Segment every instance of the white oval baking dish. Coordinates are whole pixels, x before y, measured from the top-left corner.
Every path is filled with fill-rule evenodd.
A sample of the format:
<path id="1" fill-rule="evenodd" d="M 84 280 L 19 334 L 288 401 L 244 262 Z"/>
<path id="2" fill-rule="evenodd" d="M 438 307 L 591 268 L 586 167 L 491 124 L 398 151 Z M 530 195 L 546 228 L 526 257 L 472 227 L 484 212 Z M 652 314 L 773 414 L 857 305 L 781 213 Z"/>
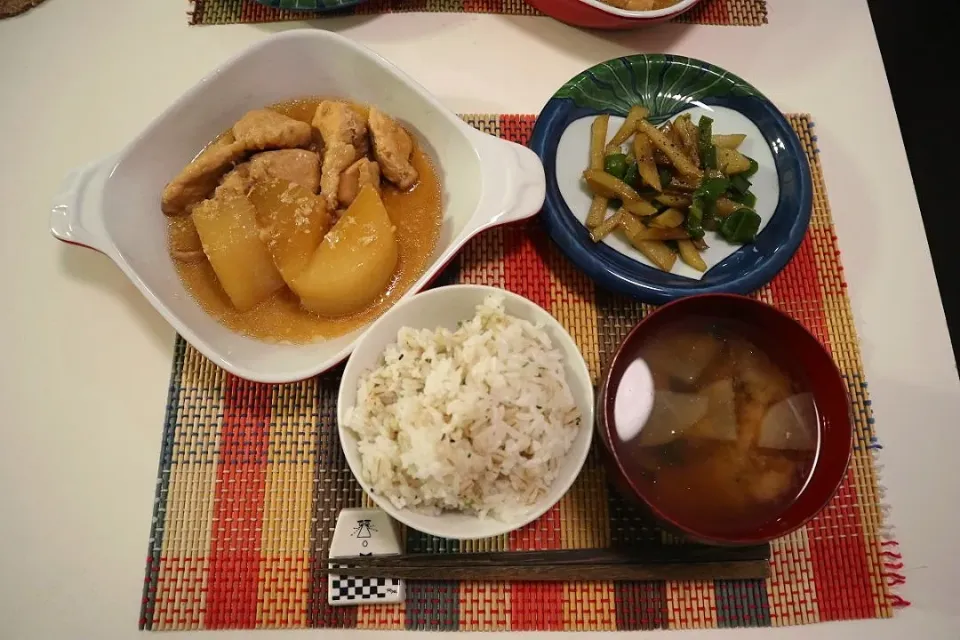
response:
<path id="1" fill-rule="evenodd" d="M 249 110 L 300 96 L 314 95 L 337 96 L 375 105 L 404 123 L 434 159 L 441 177 L 443 190 L 443 227 L 432 264 L 404 297 L 423 289 L 473 236 L 490 227 L 531 217 L 539 211 L 545 195 L 544 170 L 538 157 L 526 147 L 485 134 L 466 124 L 415 81 L 382 57 L 338 34 L 316 30 L 294 30 L 265 38 L 216 69 L 180 98 L 119 153 L 70 172 L 55 197 L 50 230 L 60 240 L 98 250 L 110 257 L 179 333 L 209 359 L 235 375 L 259 382 L 279 383 L 305 379 L 333 367 L 349 355 L 366 325 L 338 338 L 301 345 L 273 344 L 238 335 L 209 316 L 184 288 L 166 249 L 165 218 L 158 207 L 163 186 L 209 142 Z"/>

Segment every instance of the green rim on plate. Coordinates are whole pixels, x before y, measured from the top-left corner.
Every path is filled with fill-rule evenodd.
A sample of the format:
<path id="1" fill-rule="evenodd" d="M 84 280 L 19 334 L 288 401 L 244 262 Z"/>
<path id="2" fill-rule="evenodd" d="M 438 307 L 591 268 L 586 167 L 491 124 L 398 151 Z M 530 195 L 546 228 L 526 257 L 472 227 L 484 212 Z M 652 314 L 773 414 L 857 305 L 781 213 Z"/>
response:
<path id="1" fill-rule="evenodd" d="M 763 97 L 758 90 L 737 76 L 711 64 L 673 56 L 648 54 L 615 59 L 597 65 L 569 80 L 555 93 L 554 98 L 568 98 L 581 108 L 625 116 L 636 103 L 644 104 L 651 112 L 650 121 L 663 121 L 707 97 Z"/>

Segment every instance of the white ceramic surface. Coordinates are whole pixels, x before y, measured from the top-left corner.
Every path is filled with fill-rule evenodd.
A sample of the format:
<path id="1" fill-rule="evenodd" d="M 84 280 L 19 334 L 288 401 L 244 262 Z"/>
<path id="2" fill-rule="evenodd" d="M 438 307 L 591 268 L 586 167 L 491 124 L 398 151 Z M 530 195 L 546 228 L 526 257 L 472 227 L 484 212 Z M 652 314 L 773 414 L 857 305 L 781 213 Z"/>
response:
<path id="1" fill-rule="evenodd" d="M 560 468 L 558 476 L 551 489 L 520 518 L 506 522 L 489 518 L 481 519 L 473 515 L 450 513 L 434 516 L 407 509 L 398 509 L 381 496 L 371 493 L 369 484 L 363 479 L 355 435 L 341 426 L 339 430 L 340 442 L 351 470 L 372 500 L 381 508 L 397 520 L 420 531 L 444 538 L 471 539 L 495 536 L 517 529 L 539 517 L 560 500 L 573 483 L 586 460 L 593 434 L 594 392 L 589 371 L 576 343 L 557 320 L 546 311 L 528 299 L 503 290 L 477 285 L 456 285 L 434 289 L 398 303 L 374 323 L 358 343 L 343 373 L 338 398 L 338 423 L 342 425 L 346 409 L 355 406 L 358 380 L 361 374 L 375 367 L 387 346 L 395 342 L 400 329 L 406 327 L 435 329 L 441 326 L 455 331 L 458 321 L 473 318 L 476 308 L 488 294 L 503 295 L 506 312 L 510 315 L 543 325 L 554 345 L 563 353 L 567 380 L 581 413 L 580 431 Z"/>
<path id="2" fill-rule="evenodd" d="M 751 179 L 751 190 L 757 197 L 756 210 L 761 217 L 761 231 L 773 215 L 779 200 L 779 180 L 773 156 L 760 131 L 750 119 L 735 110 L 723 107 L 713 106 L 688 109 L 681 113 L 689 113 L 695 124 L 703 114 L 714 119 L 713 131 L 717 134 L 742 133 L 748 135 L 739 150 L 757 161 L 759 169 Z M 592 199 L 582 179 L 582 173 L 588 166 L 590 129 L 594 116 L 574 120 L 567 128 L 558 143 L 556 169 L 560 192 L 570 209 L 581 223 L 585 223 Z M 701 255 L 709 268 L 718 264 L 741 247 L 727 243 L 717 232 L 707 232 L 705 239 L 709 246 Z M 653 267 L 653 263 L 638 251 L 619 233 L 613 233 L 604 238 L 604 243 L 630 258 Z M 678 260 L 671 273 L 700 281 L 704 274 Z M 613 138 L 624 118 L 611 116 L 608 127 L 608 141 Z M 629 152 L 628 145 L 624 145 L 624 153 Z"/>
<path id="3" fill-rule="evenodd" d="M 638 18 L 651 19 L 669 16 L 684 10 L 699 0 L 682 0 L 675 4 L 665 8 L 654 10 L 641 11 L 621 9 L 601 1 L 602 0 L 579 0 L 583 3 L 614 15 L 631 18 Z"/>
<path id="4" fill-rule="evenodd" d="M 301 380 L 326 370 L 348 356 L 365 326 L 337 338 L 301 345 L 272 344 L 242 336 L 217 323 L 186 291 L 167 252 L 164 216 L 158 207 L 162 187 L 210 141 L 249 110 L 296 97 L 315 95 L 346 97 L 359 102 L 374 104 L 403 122 L 416 135 L 439 169 L 443 190 L 443 225 L 432 265 L 405 295 L 410 296 L 430 282 L 468 239 L 484 229 L 535 215 L 542 204 L 545 190 L 542 165 L 536 155 L 524 147 L 484 134 L 463 122 L 405 74 L 375 53 L 337 34 L 315 30 L 297 30 L 266 38 L 218 68 L 172 105 L 117 156 L 111 156 L 69 173 L 56 195 L 51 221 L 52 233 L 61 240 L 90 247 L 108 255 L 175 329 L 214 363 L 243 378 L 273 383 Z"/>

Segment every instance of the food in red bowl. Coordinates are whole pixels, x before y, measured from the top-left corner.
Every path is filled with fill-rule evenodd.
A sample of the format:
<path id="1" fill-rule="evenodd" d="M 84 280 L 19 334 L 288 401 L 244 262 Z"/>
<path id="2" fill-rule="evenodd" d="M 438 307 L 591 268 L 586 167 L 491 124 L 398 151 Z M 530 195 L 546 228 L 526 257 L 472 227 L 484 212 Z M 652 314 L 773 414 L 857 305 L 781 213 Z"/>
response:
<path id="1" fill-rule="evenodd" d="M 676 17 L 694 7 L 701 0 L 526 0 L 530 4 L 545 14 L 563 22 L 576 26 L 603 29 L 629 29 L 659 23 Z"/>
<path id="2" fill-rule="evenodd" d="M 830 501 L 845 475 L 852 449 L 852 424 L 847 386 L 827 350 L 801 324 L 769 305 L 741 296 L 714 294 L 684 298 L 657 309 L 633 328 L 613 357 L 598 394 L 597 426 L 615 484 L 629 497 L 637 499 L 664 525 L 695 540 L 715 544 L 757 544 L 788 534 L 817 514 Z"/>

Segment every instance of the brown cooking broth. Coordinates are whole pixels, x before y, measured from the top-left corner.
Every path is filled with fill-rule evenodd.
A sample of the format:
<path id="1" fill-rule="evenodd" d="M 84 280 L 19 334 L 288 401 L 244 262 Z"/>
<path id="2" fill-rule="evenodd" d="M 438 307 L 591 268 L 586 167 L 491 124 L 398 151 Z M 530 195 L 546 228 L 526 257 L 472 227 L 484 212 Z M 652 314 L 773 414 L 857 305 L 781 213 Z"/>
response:
<path id="1" fill-rule="evenodd" d="M 815 463 L 819 443 L 818 420 L 815 403 L 797 372 L 790 369 L 790 363 L 778 361 L 776 349 L 764 350 L 747 338 L 745 327 L 729 320 L 697 318 L 661 329 L 648 337 L 638 352 L 653 374 L 655 393 L 654 410 L 638 437 L 619 444 L 620 457 L 628 473 L 648 501 L 666 517 L 699 532 L 720 536 L 748 532 L 778 519 L 802 492 Z"/>
<path id="2" fill-rule="evenodd" d="M 368 308 L 356 314 L 340 318 L 328 318 L 313 314 L 303 309 L 296 295 L 285 287 L 259 305 L 245 312 L 237 312 L 223 290 L 209 262 L 190 263 L 174 259 L 177 270 L 186 288 L 205 310 L 230 329 L 247 336 L 273 342 L 305 343 L 318 339 L 336 337 L 364 325 L 384 312 L 397 301 L 426 270 L 432 262 L 442 223 L 441 188 L 438 172 L 429 157 L 417 144 L 411 160 L 419 175 L 419 182 L 411 189 L 404 192 L 384 181 L 381 195 L 385 207 L 396 229 L 399 257 L 397 271 L 386 292 Z M 271 109 L 305 122 L 310 122 L 322 98 L 306 98 L 270 105 Z"/>

